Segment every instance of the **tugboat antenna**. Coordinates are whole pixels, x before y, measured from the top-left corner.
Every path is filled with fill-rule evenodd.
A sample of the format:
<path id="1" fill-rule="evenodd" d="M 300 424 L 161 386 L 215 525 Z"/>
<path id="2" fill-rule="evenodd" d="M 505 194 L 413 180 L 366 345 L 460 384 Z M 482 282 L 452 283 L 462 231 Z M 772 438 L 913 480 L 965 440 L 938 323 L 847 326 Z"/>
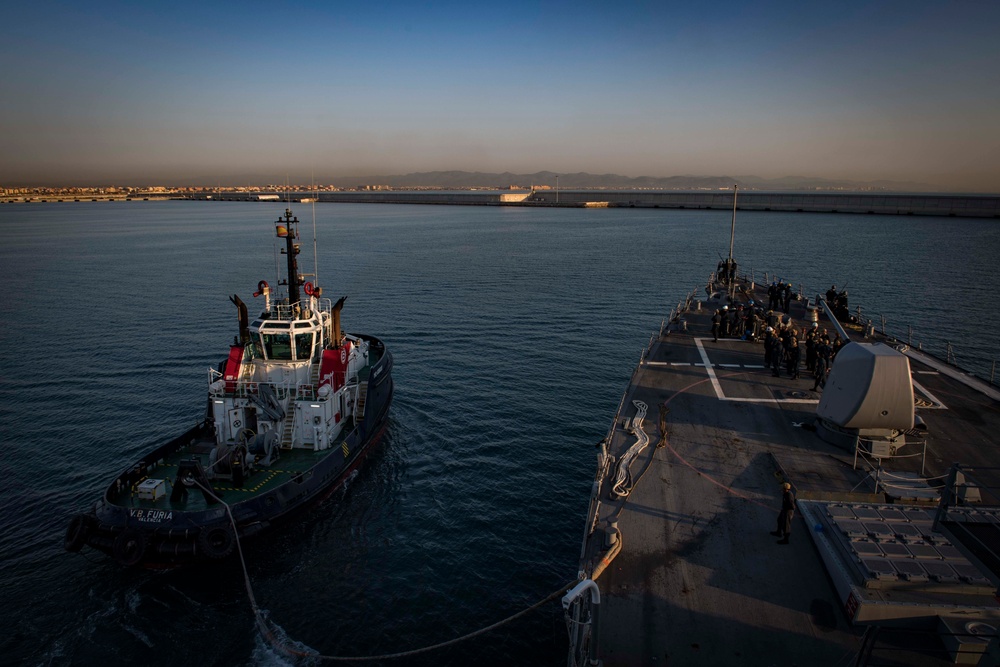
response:
<path id="1" fill-rule="evenodd" d="M 313 241 L 314 253 L 314 271 L 313 276 L 315 285 L 319 287 L 318 272 L 318 256 L 317 243 L 316 220 L 315 207 L 318 196 L 318 191 L 315 184 L 315 178 L 313 174 L 313 201 L 311 202 L 312 206 L 313 229 L 314 235 Z"/>
<path id="2" fill-rule="evenodd" d="M 734 190 L 733 209 L 731 229 L 731 237 L 729 253 L 730 266 L 733 260 L 735 229 L 736 207 L 737 203 L 738 185 L 734 183 Z"/>

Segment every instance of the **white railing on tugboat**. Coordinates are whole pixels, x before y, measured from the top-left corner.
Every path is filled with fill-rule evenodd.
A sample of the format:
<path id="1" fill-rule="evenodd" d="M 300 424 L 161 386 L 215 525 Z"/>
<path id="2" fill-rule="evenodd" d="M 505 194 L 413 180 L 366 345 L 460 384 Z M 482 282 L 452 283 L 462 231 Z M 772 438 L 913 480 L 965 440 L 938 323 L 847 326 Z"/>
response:
<path id="1" fill-rule="evenodd" d="M 233 382 L 225 382 L 223 374 L 216 370 L 209 368 L 209 395 L 216 398 L 221 398 L 225 396 L 233 396 L 245 398 L 257 393 L 258 387 L 265 384 L 273 388 L 278 399 L 283 399 L 296 396 L 301 385 L 296 386 L 289 380 L 279 382 L 273 381 L 260 382 L 256 381 L 237 381 L 232 391 L 227 391 L 226 385 Z M 225 383 L 222 385 L 216 385 L 220 381 Z M 310 392 L 314 391 L 310 387 Z"/>
<path id="2" fill-rule="evenodd" d="M 332 307 L 332 302 L 330 298 L 325 298 L 301 300 L 293 304 L 289 304 L 278 302 L 272 302 L 269 314 L 271 318 L 282 320 L 289 320 L 301 317 L 308 311 L 312 310 L 312 301 L 316 302 L 318 312 L 328 312 Z"/>

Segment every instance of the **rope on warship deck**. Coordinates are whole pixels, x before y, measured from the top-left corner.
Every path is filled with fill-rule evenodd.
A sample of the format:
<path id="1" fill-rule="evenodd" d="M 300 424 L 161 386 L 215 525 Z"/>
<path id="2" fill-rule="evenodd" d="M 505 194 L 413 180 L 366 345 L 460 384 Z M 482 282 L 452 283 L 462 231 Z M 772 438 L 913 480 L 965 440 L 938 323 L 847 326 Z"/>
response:
<path id="1" fill-rule="evenodd" d="M 275 648 L 288 655 L 334 662 L 365 662 L 403 658 L 437 650 L 483 635 L 515 620 L 565 595 L 579 581 L 572 581 L 530 606 L 506 618 L 471 633 L 432 645 L 401 652 L 369 656 L 330 656 L 297 649 L 282 641 L 271 630 L 255 599 L 242 549 L 236 524 L 229 505 L 215 494 L 212 489 L 203 487 L 196 479 L 195 484 L 224 506 L 236 536 L 236 544 L 249 601 L 258 629 L 266 640 Z"/>
<path id="2" fill-rule="evenodd" d="M 773 508 L 722 483 L 700 470 L 681 456 L 681 455 L 671 444 L 668 436 L 664 434 L 663 439 L 665 447 L 683 464 L 710 482 L 720 487 L 730 494 L 745 500 L 753 504 L 768 510 Z M 692 383 L 679 390 L 671 396 L 663 403 L 664 407 L 668 406 L 670 402 L 680 395 L 701 384 L 712 381 L 710 377 Z M 732 376 L 741 374 L 742 373 L 731 373 L 718 375 L 719 378 Z"/>
<path id="3" fill-rule="evenodd" d="M 649 438 L 643 427 L 643 423 L 648 407 L 646 403 L 638 400 L 632 400 L 633 404 L 638 411 L 632 421 L 634 434 L 637 440 L 630 447 L 619 459 L 616 466 L 616 478 L 611 491 L 618 497 L 627 497 L 634 486 L 631 475 L 630 467 L 635 458 L 648 446 Z"/>

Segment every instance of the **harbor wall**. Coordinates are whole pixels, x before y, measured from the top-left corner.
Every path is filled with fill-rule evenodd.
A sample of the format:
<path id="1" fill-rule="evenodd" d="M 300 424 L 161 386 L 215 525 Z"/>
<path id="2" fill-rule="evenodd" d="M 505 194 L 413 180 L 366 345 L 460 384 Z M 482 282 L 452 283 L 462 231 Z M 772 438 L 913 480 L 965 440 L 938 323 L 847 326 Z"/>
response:
<path id="1" fill-rule="evenodd" d="M 604 190 L 544 190 L 532 192 L 446 192 L 422 191 L 323 192 L 313 195 L 300 194 L 300 197 L 315 197 L 321 202 L 463 205 L 549 206 L 570 207 L 631 207 L 687 209 L 733 209 L 733 195 L 731 191 L 701 191 L 695 192 Z M 839 193 L 788 193 L 740 192 L 737 199 L 737 210 L 789 212 L 813 212 L 1000 218 L 1000 195 L 947 195 Z M 231 195 L 223 193 L 214 198 L 227 200 L 250 198 L 242 193 Z"/>
<path id="2" fill-rule="evenodd" d="M 842 193 L 787 193 L 739 192 L 737 199 L 737 210 L 915 215 L 1000 218 L 1000 196 Z M 605 201 L 612 207 L 643 207 L 689 209 L 733 209 L 733 195 L 731 191 L 707 192 L 616 191 L 540 191 L 534 193 L 529 201 L 534 203 L 564 206 L 582 206 L 586 202 Z"/>
<path id="3" fill-rule="evenodd" d="M 273 201 L 450 205 L 572 207 L 620 207 L 725 210 L 733 209 L 733 191 L 555 190 L 532 191 L 370 191 L 270 193 L 218 192 L 210 194 L 174 194 L 120 196 L 78 197 L 63 195 L 22 196 L 0 199 L 2 203 L 29 202 L 104 201 L 127 199 L 178 199 L 228 201 Z M 737 199 L 737 209 L 743 211 L 803 212 L 1000 218 L 1000 195 L 895 194 L 879 193 L 775 193 L 741 190 Z"/>

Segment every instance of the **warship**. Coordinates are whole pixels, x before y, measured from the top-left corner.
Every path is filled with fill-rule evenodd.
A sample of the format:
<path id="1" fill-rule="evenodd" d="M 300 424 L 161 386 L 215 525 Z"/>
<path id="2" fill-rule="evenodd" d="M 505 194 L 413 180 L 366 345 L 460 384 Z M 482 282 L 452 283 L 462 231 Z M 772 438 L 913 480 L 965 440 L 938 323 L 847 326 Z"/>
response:
<path id="1" fill-rule="evenodd" d="M 728 257 L 706 270 L 708 281 L 690 292 L 666 317 L 642 354 L 599 449 L 578 567 L 578 584 L 562 599 L 570 636 L 568 665 L 891 665 L 1000 664 L 997 635 L 1000 627 L 1000 470 L 997 466 L 1000 425 L 1000 393 L 994 385 L 890 335 L 849 307 L 844 289 L 811 294 L 800 288 L 773 302 L 774 275 L 760 283 L 741 271 L 733 255 L 733 234 Z M 782 348 L 777 366 L 764 341 L 777 334 L 767 329 L 785 328 L 803 347 L 807 331 L 823 332 L 838 345 L 829 367 L 800 355 L 793 366 Z M 793 513 L 781 512 L 784 491 Z"/>

